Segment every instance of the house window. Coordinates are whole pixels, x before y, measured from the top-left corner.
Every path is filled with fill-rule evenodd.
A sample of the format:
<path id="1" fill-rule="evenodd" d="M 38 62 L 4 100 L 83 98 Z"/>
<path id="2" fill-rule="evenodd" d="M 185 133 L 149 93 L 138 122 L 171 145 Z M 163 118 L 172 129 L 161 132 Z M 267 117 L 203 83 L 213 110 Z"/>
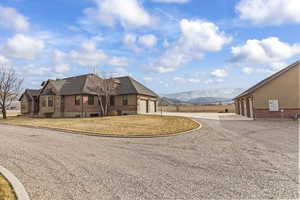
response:
<path id="1" fill-rule="evenodd" d="M 110 96 L 110 105 L 113 106 L 115 105 L 115 100 L 114 96 Z"/>
<path id="2" fill-rule="evenodd" d="M 128 96 L 126 95 L 124 96 L 122 96 L 122 101 L 123 105 L 128 105 Z"/>
<path id="3" fill-rule="evenodd" d="M 46 98 L 44 96 L 42 99 L 42 107 L 46 107 L 47 105 Z"/>
<path id="4" fill-rule="evenodd" d="M 48 97 L 48 107 L 53 107 L 53 97 Z"/>
<path id="5" fill-rule="evenodd" d="M 88 95 L 88 105 L 94 105 L 94 96 L 90 95 L 89 97 Z"/>
<path id="6" fill-rule="evenodd" d="M 80 102 L 81 96 L 75 96 L 75 105 L 80 105 Z"/>
<path id="7" fill-rule="evenodd" d="M 21 102 L 21 110 L 25 111 L 26 107 L 26 103 L 23 99 Z"/>

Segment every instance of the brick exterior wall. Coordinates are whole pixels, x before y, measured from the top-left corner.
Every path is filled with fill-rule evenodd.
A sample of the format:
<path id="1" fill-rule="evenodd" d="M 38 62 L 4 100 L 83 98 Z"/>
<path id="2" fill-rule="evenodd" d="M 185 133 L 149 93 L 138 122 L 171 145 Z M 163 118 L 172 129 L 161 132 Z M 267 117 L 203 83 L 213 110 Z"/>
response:
<path id="1" fill-rule="evenodd" d="M 271 112 L 267 109 L 254 109 L 255 117 L 256 118 L 282 118 L 280 117 L 286 118 L 290 118 L 294 116 L 296 115 L 294 114 L 299 114 L 300 116 L 300 108 L 297 108 L 293 109 L 284 109 L 284 112 Z"/>
<path id="2" fill-rule="evenodd" d="M 88 117 L 92 114 L 99 114 L 100 116 L 99 105 L 97 99 L 97 97 L 94 97 L 94 105 L 89 105 L 88 102 L 88 96 L 77 95 L 80 96 L 80 105 L 75 105 L 75 95 L 73 96 L 65 96 L 63 99 L 63 103 L 64 105 L 62 109 L 63 115 L 65 117 L 78 117 L 76 116 L 84 117 Z"/>

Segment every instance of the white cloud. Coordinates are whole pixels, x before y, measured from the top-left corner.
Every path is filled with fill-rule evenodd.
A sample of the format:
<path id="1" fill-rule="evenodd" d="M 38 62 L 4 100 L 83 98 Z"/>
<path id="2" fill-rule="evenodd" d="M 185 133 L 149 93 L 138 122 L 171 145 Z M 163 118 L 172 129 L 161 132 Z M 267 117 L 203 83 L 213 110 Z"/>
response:
<path id="1" fill-rule="evenodd" d="M 128 66 L 128 59 L 124 57 L 112 57 L 108 59 L 108 63 L 113 66 L 121 67 L 124 66 Z"/>
<path id="2" fill-rule="evenodd" d="M 123 44 L 128 48 L 134 51 L 135 52 L 140 52 L 141 50 L 136 44 L 138 40 L 138 37 L 134 34 L 128 33 L 130 34 L 126 34 L 123 39 Z"/>
<path id="3" fill-rule="evenodd" d="M 152 0 L 153 2 L 166 3 L 186 3 L 190 1 L 191 0 Z"/>
<path id="4" fill-rule="evenodd" d="M 200 78 L 194 77 L 182 77 L 176 76 L 171 79 L 176 82 L 181 84 L 185 84 L 189 83 L 190 84 L 201 83 L 204 81 Z"/>
<path id="5" fill-rule="evenodd" d="M 97 8 L 88 8 L 84 10 L 85 15 L 85 19 L 81 20 L 81 24 L 90 24 L 91 22 L 108 26 L 113 26 L 119 22 L 123 27 L 135 27 L 146 26 L 150 25 L 151 21 L 151 17 L 148 13 L 142 6 L 139 0 L 122 0 L 121 4 L 119 0 L 93 0 L 97 3 Z"/>
<path id="6" fill-rule="evenodd" d="M 150 82 L 156 79 L 157 78 L 151 77 L 144 77 L 143 80 L 147 82 Z"/>
<path id="7" fill-rule="evenodd" d="M 215 70 L 211 72 L 211 74 L 213 77 L 220 78 L 224 78 L 228 76 L 228 71 L 227 73 L 226 69 L 215 69 Z"/>
<path id="8" fill-rule="evenodd" d="M 137 39 L 136 35 L 132 34 L 126 34 L 123 39 L 123 43 L 128 46 L 132 45 L 136 43 Z"/>
<path id="9" fill-rule="evenodd" d="M 93 40 L 88 40 L 84 42 L 83 41 L 80 48 L 76 50 L 72 50 L 68 55 L 72 62 L 81 66 L 88 66 L 90 67 L 101 66 L 105 64 L 107 65 L 119 67 L 127 66 L 128 64 L 128 60 L 126 57 L 122 57 L 110 56 L 106 54 L 100 49 L 96 47 L 96 42 Z"/>
<path id="10" fill-rule="evenodd" d="M 5 57 L 1 55 L 0 56 L 0 64 L 9 64 L 10 62 L 10 60 Z"/>
<path id="11" fill-rule="evenodd" d="M 54 71 L 57 73 L 62 75 L 70 71 L 70 65 L 66 63 L 67 54 L 59 50 L 55 50 L 53 53 L 53 59 Z"/>
<path id="12" fill-rule="evenodd" d="M 48 74 L 52 72 L 51 71 L 50 68 L 37 66 L 33 64 L 31 64 L 26 66 L 21 70 L 22 72 L 23 73 L 27 75 L 39 75 L 37 76 L 46 75 L 50 75 Z"/>
<path id="13" fill-rule="evenodd" d="M 138 47 L 138 44 L 142 45 L 144 47 L 149 48 L 153 48 L 157 43 L 157 39 L 154 35 L 150 34 L 142 35 L 143 36 L 138 36 L 135 34 L 129 33 L 125 35 L 123 39 L 123 44 L 127 47 L 131 49 L 136 52 L 142 51 L 140 50 L 142 49 Z"/>
<path id="14" fill-rule="evenodd" d="M 12 29 L 19 32 L 23 32 L 28 30 L 30 25 L 26 17 L 19 13 L 13 8 L 9 7 L 5 7 L 0 5 L 0 27 L 9 28 L 7 29 Z"/>
<path id="15" fill-rule="evenodd" d="M 223 45 L 230 42 L 231 38 L 224 35 L 214 23 L 198 20 L 190 20 L 184 19 L 180 21 L 181 35 L 179 39 L 160 57 L 159 61 L 155 64 L 154 69 L 157 72 L 161 73 L 170 72 L 176 70 L 177 68 L 194 59 L 198 59 L 202 58 L 204 52 L 209 51 L 218 51 L 222 49 Z"/>
<path id="16" fill-rule="evenodd" d="M 250 67 L 244 67 L 243 69 L 242 67 L 242 72 L 245 74 L 249 74 L 253 73 L 254 69 Z"/>
<path id="17" fill-rule="evenodd" d="M 101 50 L 96 48 L 96 47 L 95 43 L 91 41 L 86 41 L 88 42 L 83 42 L 81 45 L 81 49 L 77 50 L 72 50 L 70 53 L 70 57 L 74 63 L 75 63 L 81 66 L 95 66 L 103 64 L 106 60 L 107 59 L 107 55 Z"/>
<path id="18" fill-rule="evenodd" d="M 292 57 L 300 53 L 300 44 L 290 44 L 282 42 L 276 37 L 271 37 L 261 40 L 248 40 L 244 45 L 240 46 L 236 46 L 231 48 L 232 57 L 233 61 L 238 63 L 257 64 L 262 64 L 270 66 L 278 67 L 278 65 L 283 65 L 283 61 Z"/>
<path id="19" fill-rule="evenodd" d="M 300 0 L 242 0 L 236 5 L 236 9 L 239 14 L 240 19 L 244 20 L 248 20 L 255 24 L 272 24 L 279 25 L 285 23 L 300 23 Z"/>
<path id="20" fill-rule="evenodd" d="M 141 36 L 140 36 L 138 40 L 139 43 L 148 48 L 153 48 L 157 43 L 157 39 L 154 35 L 150 34 L 145 35 Z"/>
<path id="21" fill-rule="evenodd" d="M 220 51 L 224 44 L 225 44 L 231 41 L 231 38 L 226 37 L 219 29 L 214 23 L 199 20 L 191 21 L 184 19 L 180 21 L 181 32 L 182 30 L 182 35 L 179 42 L 182 43 L 183 47 L 187 50 L 191 50 L 214 51 Z"/>
<path id="22" fill-rule="evenodd" d="M 170 45 L 171 44 L 167 41 L 169 40 L 164 40 L 163 45 L 164 48 L 168 48 Z"/>
<path id="23" fill-rule="evenodd" d="M 17 34 L 13 37 L 8 39 L 6 43 L 2 49 L 1 48 L 2 53 L 9 57 L 11 57 L 19 59 L 23 59 L 32 60 L 36 58 L 42 51 L 44 48 L 44 42 L 41 40 L 37 39 L 21 34 Z"/>
<path id="24" fill-rule="evenodd" d="M 128 76 L 131 74 L 128 72 L 123 68 L 118 68 L 114 69 L 111 73 L 113 78 L 114 77 L 127 76 Z"/>

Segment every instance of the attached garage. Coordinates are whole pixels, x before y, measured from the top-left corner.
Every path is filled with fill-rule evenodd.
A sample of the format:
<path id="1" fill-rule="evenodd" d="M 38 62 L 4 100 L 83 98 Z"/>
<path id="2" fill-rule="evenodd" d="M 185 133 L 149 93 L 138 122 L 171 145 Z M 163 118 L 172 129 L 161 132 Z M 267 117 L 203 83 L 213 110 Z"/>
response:
<path id="1" fill-rule="evenodd" d="M 141 114 L 146 114 L 147 112 L 147 101 L 145 100 L 138 100 L 138 113 Z"/>
<path id="2" fill-rule="evenodd" d="M 149 101 L 149 107 L 148 112 L 151 113 L 155 113 L 155 101 Z"/>

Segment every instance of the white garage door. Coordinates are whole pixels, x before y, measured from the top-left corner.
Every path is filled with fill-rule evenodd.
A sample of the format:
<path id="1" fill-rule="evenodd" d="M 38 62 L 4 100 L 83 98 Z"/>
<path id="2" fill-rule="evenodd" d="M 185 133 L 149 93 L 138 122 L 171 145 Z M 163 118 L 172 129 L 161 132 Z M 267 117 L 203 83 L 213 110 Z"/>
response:
<path id="1" fill-rule="evenodd" d="M 154 113 L 155 111 L 155 102 L 153 101 L 149 101 L 149 113 Z"/>
<path id="2" fill-rule="evenodd" d="M 147 110 L 147 105 L 146 100 L 139 100 L 138 111 L 139 114 L 145 114 Z"/>

